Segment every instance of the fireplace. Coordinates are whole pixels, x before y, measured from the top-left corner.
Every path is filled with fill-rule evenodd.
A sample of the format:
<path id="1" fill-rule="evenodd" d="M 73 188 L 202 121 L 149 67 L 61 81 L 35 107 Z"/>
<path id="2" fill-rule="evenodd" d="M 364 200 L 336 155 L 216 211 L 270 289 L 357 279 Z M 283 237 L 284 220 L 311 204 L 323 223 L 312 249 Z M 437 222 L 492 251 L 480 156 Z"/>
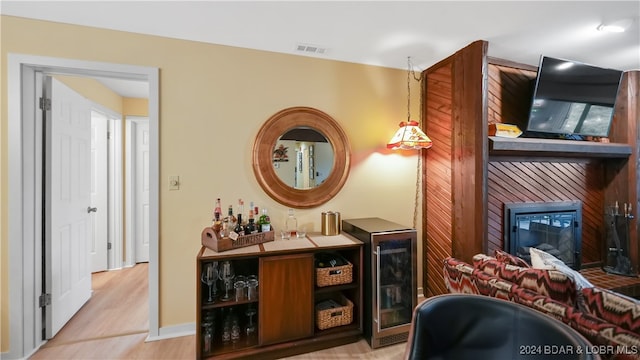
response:
<path id="1" fill-rule="evenodd" d="M 504 208 L 504 250 L 512 254 L 524 259 L 530 263 L 529 247 L 534 247 L 544 251 L 560 259 L 568 266 L 579 271 L 581 264 L 581 237 L 582 207 L 580 201 L 562 201 L 560 202 L 508 203 Z"/>

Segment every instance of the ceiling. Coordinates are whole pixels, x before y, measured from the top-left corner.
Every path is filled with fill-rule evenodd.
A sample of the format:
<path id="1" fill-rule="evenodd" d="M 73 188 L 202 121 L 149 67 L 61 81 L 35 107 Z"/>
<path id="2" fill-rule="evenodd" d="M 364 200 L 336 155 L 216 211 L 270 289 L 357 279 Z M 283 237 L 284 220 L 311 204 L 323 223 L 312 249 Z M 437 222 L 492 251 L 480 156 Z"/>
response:
<path id="1" fill-rule="evenodd" d="M 537 66 L 541 55 L 562 58 L 620 70 L 640 69 L 640 1 L 211 1 L 4 1 L 0 2 L 0 14 L 9 15 L 224 45 L 401 69 L 407 69 L 407 56 L 416 71 L 427 68 L 475 40 L 489 41 L 488 55 Z M 141 97 L 139 88 L 146 89 L 145 84 L 102 80 L 123 96 Z M 618 22 L 628 27 L 624 33 L 606 33 L 596 30 L 600 24 Z"/>

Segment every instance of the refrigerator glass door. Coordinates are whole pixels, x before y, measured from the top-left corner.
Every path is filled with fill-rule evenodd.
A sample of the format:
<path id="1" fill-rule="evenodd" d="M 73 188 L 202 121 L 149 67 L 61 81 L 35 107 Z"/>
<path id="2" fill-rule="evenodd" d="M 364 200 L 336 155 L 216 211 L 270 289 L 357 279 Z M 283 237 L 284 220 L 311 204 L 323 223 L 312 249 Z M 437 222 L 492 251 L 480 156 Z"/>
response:
<path id="1" fill-rule="evenodd" d="M 411 262 L 412 256 L 411 252 L 412 248 L 411 238 L 404 240 L 391 240 L 378 242 L 376 247 L 377 299 L 378 331 L 382 331 L 388 329 L 398 326 L 409 324 L 411 320 L 413 307 L 412 272 Z"/>

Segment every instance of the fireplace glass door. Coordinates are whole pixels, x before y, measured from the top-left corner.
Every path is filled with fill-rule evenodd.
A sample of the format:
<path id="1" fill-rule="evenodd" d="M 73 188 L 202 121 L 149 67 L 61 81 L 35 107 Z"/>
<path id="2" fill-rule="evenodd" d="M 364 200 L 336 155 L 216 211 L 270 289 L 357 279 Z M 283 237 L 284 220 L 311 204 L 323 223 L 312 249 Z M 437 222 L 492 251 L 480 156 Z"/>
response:
<path id="1" fill-rule="evenodd" d="M 543 214 L 520 214 L 515 216 L 515 225 L 516 235 L 511 252 L 520 257 L 530 262 L 530 257 L 529 248 L 534 247 L 546 252 L 561 260 L 567 265 L 571 267 L 575 266 L 575 258 L 577 250 L 575 247 L 576 242 L 575 225 L 577 221 L 575 212 L 554 212 Z"/>
<path id="2" fill-rule="evenodd" d="M 524 259 L 530 263 L 530 248 L 535 247 L 552 255 L 561 260 L 568 266 L 574 269 L 581 269 L 582 203 L 579 201 L 560 201 L 554 202 L 505 203 L 504 214 L 504 250 Z"/>

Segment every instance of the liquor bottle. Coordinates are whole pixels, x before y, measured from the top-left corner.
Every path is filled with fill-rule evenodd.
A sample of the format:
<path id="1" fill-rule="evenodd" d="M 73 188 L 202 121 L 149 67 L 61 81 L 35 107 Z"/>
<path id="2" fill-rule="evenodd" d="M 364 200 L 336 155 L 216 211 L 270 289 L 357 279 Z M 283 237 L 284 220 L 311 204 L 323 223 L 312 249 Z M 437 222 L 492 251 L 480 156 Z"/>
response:
<path id="1" fill-rule="evenodd" d="M 221 229 L 222 229 L 222 219 L 220 202 L 220 198 L 217 198 L 214 211 L 213 228 L 215 232 L 219 234 Z"/>
<path id="2" fill-rule="evenodd" d="M 230 232 L 229 229 L 229 224 L 227 221 L 223 221 L 225 222 L 222 222 L 222 228 L 220 231 L 220 236 L 221 238 L 226 237 L 228 237 Z"/>
<path id="3" fill-rule="evenodd" d="M 229 205 L 228 212 L 229 219 L 230 225 L 231 223 L 234 227 L 237 221 L 237 217 L 234 214 L 233 208 L 232 205 Z"/>
<path id="4" fill-rule="evenodd" d="M 295 238 L 297 237 L 297 220 L 294 213 L 294 210 L 290 208 L 288 211 L 288 216 L 286 220 L 285 236 L 282 238 L 286 239 Z"/>
<path id="5" fill-rule="evenodd" d="M 214 215 L 214 219 L 217 220 L 221 220 L 222 215 L 221 204 L 221 199 L 219 198 L 218 197 L 215 204 Z"/>
<path id="6" fill-rule="evenodd" d="M 238 236 L 242 236 L 245 235 L 245 228 L 242 222 L 242 215 L 243 214 L 239 213 L 237 215 L 237 221 L 236 225 L 233 230 Z"/>
<path id="7" fill-rule="evenodd" d="M 257 227 L 255 223 L 254 213 L 253 210 L 249 210 L 249 216 L 247 224 L 245 227 L 245 234 L 251 234 L 256 233 L 258 232 Z"/>
<path id="8" fill-rule="evenodd" d="M 266 232 L 271 231 L 271 227 L 270 218 L 265 207 L 262 210 L 262 214 L 259 219 L 258 222 L 259 231 L 262 232 Z"/>
<path id="9" fill-rule="evenodd" d="M 242 199 L 238 199 L 238 212 L 237 210 L 238 215 L 243 215 L 244 217 L 244 201 Z M 243 225 L 241 221 L 237 221 Z"/>
<path id="10" fill-rule="evenodd" d="M 229 205 L 228 210 L 228 215 L 225 219 L 226 227 L 225 236 L 229 236 L 229 233 L 234 230 L 236 223 L 236 219 L 233 213 L 233 209 L 232 205 Z"/>

